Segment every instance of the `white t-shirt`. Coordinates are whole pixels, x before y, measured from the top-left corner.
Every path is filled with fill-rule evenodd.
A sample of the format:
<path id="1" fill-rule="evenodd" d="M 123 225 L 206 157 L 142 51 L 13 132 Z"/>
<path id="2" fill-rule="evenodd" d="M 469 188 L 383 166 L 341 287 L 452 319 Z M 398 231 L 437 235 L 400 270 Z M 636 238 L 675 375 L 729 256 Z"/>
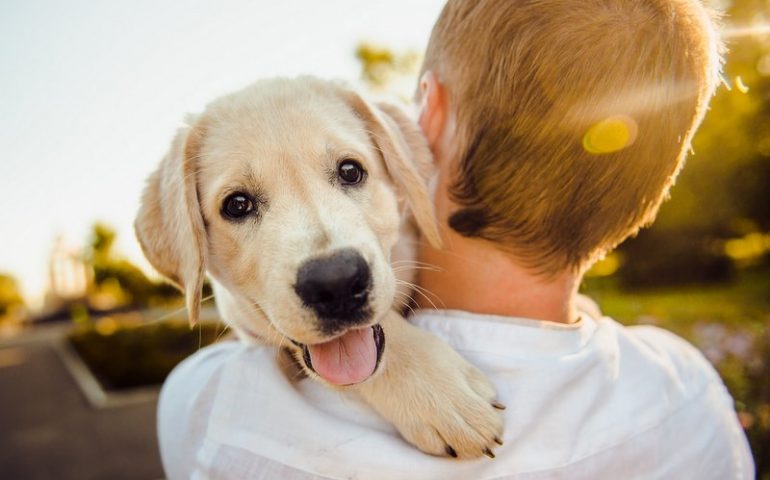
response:
<path id="1" fill-rule="evenodd" d="M 595 320 L 585 314 L 575 326 L 454 311 L 419 311 L 411 321 L 445 339 L 462 355 L 485 372 L 495 384 L 500 401 L 506 404 L 504 446 L 496 449 L 497 458 L 463 461 L 427 456 L 401 439 L 393 428 L 350 392 L 336 392 L 308 379 L 294 381 L 283 373 L 274 348 L 245 346 L 231 341 L 203 349 L 178 366 L 165 383 L 160 399 L 158 425 L 162 460 L 169 479 L 264 479 L 299 480 L 323 478 L 377 480 L 419 479 L 462 480 L 521 479 L 754 479 L 754 467 L 747 442 L 733 409 L 733 402 L 716 372 L 695 348 L 669 332 L 648 326 L 626 328 L 607 318 Z"/>

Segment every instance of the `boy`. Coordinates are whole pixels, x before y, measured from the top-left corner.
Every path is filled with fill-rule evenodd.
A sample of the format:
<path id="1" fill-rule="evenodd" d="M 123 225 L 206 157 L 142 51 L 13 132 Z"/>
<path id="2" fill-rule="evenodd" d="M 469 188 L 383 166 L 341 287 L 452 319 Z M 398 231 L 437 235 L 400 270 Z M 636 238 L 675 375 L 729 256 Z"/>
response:
<path id="1" fill-rule="evenodd" d="M 170 478 L 427 478 L 457 479 L 602 478 L 754 478 L 751 456 L 728 395 L 717 374 L 694 348 L 669 333 L 650 327 L 625 328 L 578 305 L 577 289 L 584 272 L 600 257 L 652 219 L 683 162 L 693 136 L 718 81 L 721 49 L 708 13 L 697 0 L 449 0 L 435 27 L 426 54 L 418 96 L 420 125 L 434 153 L 439 174 L 434 199 L 446 246 L 444 251 L 421 246 L 420 259 L 438 268 L 421 272 L 420 284 L 438 297 L 434 302 L 447 310 L 418 310 L 412 321 L 445 339 L 494 380 L 501 401 L 507 405 L 504 445 L 497 450 L 497 458 L 463 462 L 427 456 L 399 440 L 394 432 L 354 399 L 309 381 L 292 388 L 275 370 L 255 370 L 274 360 L 272 353 L 246 352 L 222 344 L 201 352 L 177 369 L 166 385 L 160 403 L 159 430 L 164 464 Z M 293 433 L 291 445 L 270 440 L 291 415 L 308 427 Z M 271 411 L 271 418 L 254 414 L 255 407 Z M 236 379 L 222 373 L 239 371 Z"/>

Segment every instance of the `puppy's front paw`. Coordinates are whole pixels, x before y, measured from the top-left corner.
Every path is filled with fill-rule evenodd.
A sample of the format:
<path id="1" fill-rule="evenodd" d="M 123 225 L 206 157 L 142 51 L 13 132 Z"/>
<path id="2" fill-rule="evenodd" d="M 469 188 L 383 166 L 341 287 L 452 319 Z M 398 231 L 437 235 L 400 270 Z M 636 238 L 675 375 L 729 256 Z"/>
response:
<path id="1" fill-rule="evenodd" d="M 485 455 L 494 458 L 493 448 L 501 444 L 503 421 L 501 410 L 506 408 L 496 401 L 495 390 L 483 374 L 446 346 L 452 353 L 440 352 L 442 365 L 425 372 L 425 378 L 416 378 L 416 383 L 405 387 L 413 389 L 411 411 L 405 413 L 396 426 L 404 437 L 423 451 L 436 455 L 446 455 L 457 458 L 473 458 Z"/>
<path id="2" fill-rule="evenodd" d="M 389 331 L 385 362 L 382 373 L 361 385 L 361 392 L 370 404 L 396 427 L 405 439 L 427 453 L 458 458 L 473 458 L 485 455 L 494 459 L 494 448 L 501 444 L 503 422 L 502 411 L 505 407 L 497 402 L 495 390 L 484 374 L 471 365 L 447 345 L 429 333 L 416 328 L 403 321 L 405 325 Z"/>

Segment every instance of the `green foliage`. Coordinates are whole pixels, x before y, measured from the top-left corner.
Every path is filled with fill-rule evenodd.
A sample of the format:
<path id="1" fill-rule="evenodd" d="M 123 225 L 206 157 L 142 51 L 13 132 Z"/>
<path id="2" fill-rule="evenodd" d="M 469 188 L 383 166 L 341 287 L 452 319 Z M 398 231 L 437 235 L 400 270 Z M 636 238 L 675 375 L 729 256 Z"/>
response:
<path id="1" fill-rule="evenodd" d="M 734 262 L 726 255 L 722 240 L 714 240 L 713 233 L 704 229 L 699 231 L 678 229 L 674 230 L 653 229 L 641 233 L 636 239 L 624 245 L 623 252 L 627 260 L 621 268 L 618 276 L 622 286 L 629 289 L 644 287 L 652 288 L 681 285 L 726 282 L 733 277 L 735 270 Z"/>
<path id="2" fill-rule="evenodd" d="M 762 334 L 770 321 L 770 270 L 766 269 L 739 272 L 731 283 L 723 284 L 698 284 L 676 287 L 664 286 L 653 288 L 630 290 L 621 287 L 616 277 L 588 278 L 584 280 L 582 290 L 596 300 L 606 314 L 625 324 L 651 323 L 660 324 L 685 337 L 691 337 L 693 327 L 700 322 L 721 324 L 743 329 L 752 334 Z"/>
<path id="3" fill-rule="evenodd" d="M 140 269 L 115 253 L 113 248 L 116 240 L 116 231 L 104 223 L 96 222 L 93 227 L 86 255 L 87 260 L 94 272 L 94 283 L 97 288 L 108 289 L 122 293 L 126 303 L 138 306 L 146 306 L 179 298 L 179 292 L 171 285 L 150 280 Z"/>
<path id="4" fill-rule="evenodd" d="M 725 20 L 729 50 L 724 72 L 726 86 L 721 86 L 711 104 L 710 110 L 693 143 L 694 150 L 671 192 L 671 199 L 663 205 L 654 226 L 620 247 L 628 263 L 618 273 L 631 285 L 654 284 L 664 278 L 674 279 L 681 277 L 682 282 L 728 279 L 723 265 L 731 261 L 724 249 L 727 240 L 770 231 L 770 40 L 766 24 L 764 34 L 746 34 L 746 28 L 760 26 L 770 20 L 761 16 L 760 12 L 770 12 L 770 3 L 766 0 L 735 0 L 729 3 Z M 689 237 L 690 248 L 671 252 L 669 245 L 680 244 Z M 640 278 L 640 273 L 647 271 L 647 279 Z M 715 275 L 710 274 L 715 268 L 722 271 Z M 698 272 L 704 272 L 704 276 L 698 278 Z"/>
<path id="5" fill-rule="evenodd" d="M 711 108 L 693 143 L 694 154 L 690 157 L 672 192 L 671 200 L 664 205 L 654 228 L 693 228 L 729 232 L 738 235 L 746 232 L 735 230 L 733 219 L 744 218 L 753 221 L 756 227 L 769 228 L 767 212 L 753 212 L 753 206 L 770 184 L 770 176 L 745 176 L 746 170 L 766 171 L 770 153 L 759 147 L 770 138 L 770 104 L 767 98 L 770 93 L 770 82 L 757 73 L 756 67 L 760 59 L 768 54 L 761 45 L 748 40 L 734 43 L 725 68 L 725 78 L 734 88 L 721 87 L 711 104 Z M 745 93 L 736 87 L 738 79 L 750 87 Z"/>
<path id="6" fill-rule="evenodd" d="M 420 60 L 420 55 L 414 51 L 396 52 L 382 46 L 364 42 L 358 45 L 355 54 L 361 65 L 361 77 L 370 88 L 377 90 L 386 90 L 400 77 L 406 77 L 410 84 L 413 89 L 415 85 L 414 79 Z"/>
<path id="7" fill-rule="evenodd" d="M 111 257 L 113 253 L 112 250 L 116 238 L 116 234 L 115 230 L 104 223 L 100 222 L 96 222 L 92 228 L 90 243 L 90 257 L 93 264 L 98 264 L 109 263 Z"/>

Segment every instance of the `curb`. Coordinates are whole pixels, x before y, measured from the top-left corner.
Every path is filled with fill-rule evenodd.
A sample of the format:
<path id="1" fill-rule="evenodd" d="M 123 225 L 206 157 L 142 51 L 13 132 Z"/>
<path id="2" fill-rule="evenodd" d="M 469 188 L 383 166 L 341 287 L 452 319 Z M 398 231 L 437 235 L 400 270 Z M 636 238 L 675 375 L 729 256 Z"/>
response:
<path id="1" fill-rule="evenodd" d="M 52 346 L 88 402 L 93 408 L 102 409 L 117 408 L 153 402 L 157 400 L 160 390 L 160 386 L 134 388 L 129 390 L 117 392 L 109 392 L 104 389 L 91 371 L 76 352 L 67 339 L 64 338 L 52 343 Z"/>

